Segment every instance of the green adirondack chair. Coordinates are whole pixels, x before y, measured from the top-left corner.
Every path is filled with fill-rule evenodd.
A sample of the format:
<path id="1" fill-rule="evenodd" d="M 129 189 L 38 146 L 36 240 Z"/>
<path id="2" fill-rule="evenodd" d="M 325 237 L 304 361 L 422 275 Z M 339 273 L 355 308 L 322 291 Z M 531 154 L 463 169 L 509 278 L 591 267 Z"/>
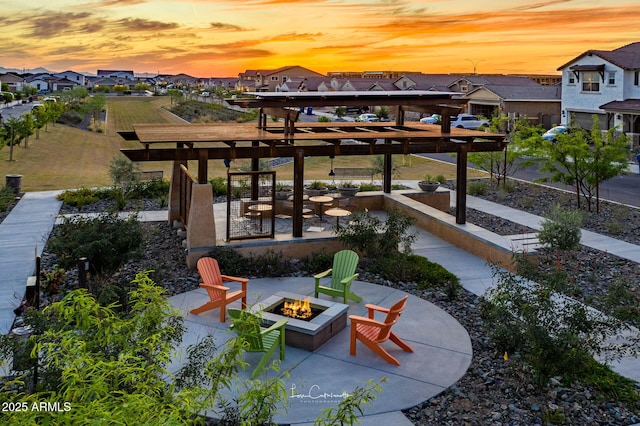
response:
<path id="1" fill-rule="evenodd" d="M 333 260 L 333 267 L 321 273 L 314 275 L 315 281 L 315 297 L 317 298 L 319 293 L 323 293 L 335 297 L 342 297 L 344 305 L 348 303 L 348 298 L 357 302 L 363 301 L 361 297 L 350 291 L 351 283 L 359 276 L 355 272 L 359 259 L 358 255 L 354 251 L 348 250 L 343 250 L 335 253 Z M 321 279 L 330 276 L 331 276 L 330 286 L 324 286 L 319 283 Z"/>
<path id="2" fill-rule="evenodd" d="M 232 326 L 236 333 L 247 342 L 246 352 L 264 352 L 264 354 L 251 375 L 251 379 L 256 378 L 266 365 L 278 347 L 280 348 L 280 360 L 284 359 L 285 355 L 285 331 L 286 319 L 280 320 L 269 327 L 265 328 L 260 325 L 260 318 L 255 314 L 248 311 L 230 308 L 227 311 L 232 322 Z"/>

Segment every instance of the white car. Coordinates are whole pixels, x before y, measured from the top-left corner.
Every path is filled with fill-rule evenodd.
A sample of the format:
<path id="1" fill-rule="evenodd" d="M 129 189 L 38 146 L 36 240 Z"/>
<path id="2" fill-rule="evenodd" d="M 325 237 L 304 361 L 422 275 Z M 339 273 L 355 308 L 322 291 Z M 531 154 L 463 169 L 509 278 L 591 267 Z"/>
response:
<path id="1" fill-rule="evenodd" d="M 361 122 L 378 122 L 379 118 L 375 115 L 377 114 L 368 113 L 364 113 L 366 114 L 360 114 L 356 119 L 356 121 Z"/>
<path id="2" fill-rule="evenodd" d="M 438 114 L 433 114 L 430 116 L 424 117 L 420 119 L 420 121 L 421 123 L 432 124 L 440 123 L 441 121 L 441 116 Z"/>
<path id="3" fill-rule="evenodd" d="M 478 118 L 476 115 L 468 114 L 459 114 L 452 118 L 451 124 L 451 128 L 463 128 L 471 130 L 475 130 L 481 127 L 487 126 L 488 128 L 489 124 L 488 121 L 483 119 Z"/>

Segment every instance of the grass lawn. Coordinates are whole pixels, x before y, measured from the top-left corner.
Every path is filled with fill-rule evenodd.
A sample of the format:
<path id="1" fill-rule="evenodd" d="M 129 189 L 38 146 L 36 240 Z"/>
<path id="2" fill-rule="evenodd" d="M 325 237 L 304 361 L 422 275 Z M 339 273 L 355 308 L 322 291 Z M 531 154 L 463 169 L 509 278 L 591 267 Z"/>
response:
<path id="1" fill-rule="evenodd" d="M 112 184 L 108 171 L 109 164 L 122 148 L 140 148 L 140 143 L 124 141 L 116 131 L 132 130 L 135 123 L 185 123 L 180 119 L 161 108 L 170 104 L 170 97 L 107 97 L 107 120 L 105 133 L 90 132 L 59 124 L 49 124 L 47 131 L 41 130 L 39 139 L 31 136 L 26 148 L 24 143 L 14 148 L 13 161 L 9 161 L 9 147 L 4 147 L 0 152 L 0 176 L 11 174 L 22 175 L 22 191 L 33 191 L 108 186 Z M 419 157 L 398 155 L 394 157 L 394 163 L 398 168 L 399 175 L 395 178 L 406 180 L 420 180 L 427 173 L 434 176 L 442 174 L 449 179 L 455 178 L 455 165 L 444 164 Z M 330 158 L 314 157 L 305 160 L 305 180 L 329 180 Z M 371 167 L 373 157 L 360 156 L 356 157 L 338 157 L 334 159 L 334 167 Z M 173 165 L 169 162 L 147 162 L 139 164 L 143 170 L 163 170 L 166 178 L 170 176 Z M 209 164 L 209 177 L 226 175 L 226 170 L 221 160 L 212 160 Z M 291 180 L 293 176 L 293 164 L 277 168 L 278 179 Z M 232 163 L 232 170 L 249 166 L 249 160 L 237 160 Z M 484 176 L 481 172 L 470 171 L 469 177 Z M 193 170 L 197 170 L 197 162 L 188 165 Z"/>

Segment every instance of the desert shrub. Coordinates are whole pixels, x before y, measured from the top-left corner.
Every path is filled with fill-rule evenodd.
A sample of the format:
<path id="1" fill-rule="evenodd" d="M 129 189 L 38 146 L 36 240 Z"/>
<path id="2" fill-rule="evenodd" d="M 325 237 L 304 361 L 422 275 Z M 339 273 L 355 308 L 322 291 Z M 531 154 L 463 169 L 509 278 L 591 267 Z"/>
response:
<path id="1" fill-rule="evenodd" d="M 621 332 L 623 326 L 621 322 L 592 309 L 577 301 L 561 294 L 554 290 L 556 277 L 538 274 L 535 282 L 529 279 L 493 266 L 494 286 L 488 290 L 481 303 L 481 311 L 485 326 L 499 351 L 516 352 L 531 367 L 534 379 L 541 386 L 546 385 L 551 377 L 561 376 L 569 382 L 579 380 L 589 374 L 592 369 L 594 355 L 606 354 L 611 357 L 619 356 L 630 348 L 606 343 L 609 338 Z"/>
<path id="2" fill-rule="evenodd" d="M 470 195 L 475 196 L 484 195 L 487 193 L 488 189 L 488 185 L 486 182 L 482 181 L 474 181 L 469 183 L 467 186 L 467 193 Z"/>
<path id="3" fill-rule="evenodd" d="M 119 219 L 114 213 L 106 213 L 94 218 L 78 217 L 67 217 L 62 224 L 54 228 L 52 235 L 48 243 L 49 250 L 57 255 L 60 267 L 67 269 L 74 268 L 79 257 L 86 257 L 90 263 L 90 273 L 100 275 L 108 275 L 112 273 L 129 258 L 136 255 L 142 244 L 142 232 L 136 216 L 126 219 Z"/>
<path id="4" fill-rule="evenodd" d="M 619 281 L 609 286 L 607 292 L 602 298 L 601 302 L 608 313 L 621 320 L 630 322 L 636 327 L 640 326 L 640 293 L 637 285 L 624 281 Z"/>
<path id="5" fill-rule="evenodd" d="M 0 188 L 0 211 L 4 211 L 8 210 L 10 206 L 15 200 L 15 194 L 11 188 L 7 188 L 5 185 Z"/>
<path id="6" fill-rule="evenodd" d="M 571 250 L 577 248 L 580 243 L 581 235 L 581 227 L 584 220 L 584 214 L 580 211 L 570 211 L 562 209 L 559 205 L 555 205 L 551 210 L 549 218 L 544 220 L 541 225 L 541 229 L 538 235 L 539 241 L 543 244 L 545 244 L 554 249 L 561 250 Z"/>
<path id="7" fill-rule="evenodd" d="M 364 192 L 379 191 L 381 190 L 380 186 L 375 184 L 369 183 L 362 183 L 360 186 L 360 192 Z"/>
<path id="8" fill-rule="evenodd" d="M 75 190 L 65 191 L 58 195 L 57 199 L 63 202 L 63 204 L 73 207 L 77 207 L 79 211 L 86 205 L 94 203 L 100 200 L 99 194 L 96 193 L 96 191 L 88 188 L 82 188 Z"/>
<path id="9" fill-rule="evenodd" d="M 400 253 L 393 253 L 378 260 L 370 265 L 370 272 L 380 275 L 384 279 L 394 282 L 412 282 L 416 283 L 419 289 L 439 289 L 444 291 L 450 299 L 456 298 L 462 289 L 458 277 L 439 264 L 430 261 L 424 257 L 412 254 Z"/>
<path id="10" fill-rule="evenodd" d="M 214 197 L 221 196 L 226 196 L 227 194 L 227 179 L 224 177 L 216 177 L 209 180 L 212 186 L 212 190 L 213 194 Z"/>
<path id="11" fill-rule="evenodd" d="M 319 273 L 327 270 L 332 267 L 333 263 L 333 259 L 334 253 L 330 253 L 323 249 L 321 251 L 313 253 L 300 259 L 297 265 L 298 269 L 306 274 L 311 275 Z"/>
<path id="12" fill-rule="evenodd" d="M 251 254 L 248 259 L 249 275 L 252 276 L 269 277 L 286 276 L 291 274 L 293 270 L 293 267 L 290 259 L 284 257 L 282 252 L 276 252 L 272 250 L 268 250 L 267 252 L 260 254 Z"/>
<path id="13" fill-rule="evenodd" d="M 415 222 L 414 218 L 394 208 L 386 210 L 387 218 L 384 222 L 365 211 L 354 213 L 351 217 L 348 225 L 336 229 L 336 233 L 340 242 L 350 249 L 363 253 L 367 258 L 376 259 L 391 253 L 398 252 L 400 246 L 406 251 L 410 250 L 410 245 L 416 239 L 415 234 L 409 234 L 409 227 Z"/>
<path id="14" fill-rule="evenodd" d="M 114 156 L 109 165 L 109 174 L 114 184 L 118 185 L 127 182 L 133 182 L 136 180 L 135 173 L 140 170 L 138 164 L 131 161 L 122 154 Z"/>

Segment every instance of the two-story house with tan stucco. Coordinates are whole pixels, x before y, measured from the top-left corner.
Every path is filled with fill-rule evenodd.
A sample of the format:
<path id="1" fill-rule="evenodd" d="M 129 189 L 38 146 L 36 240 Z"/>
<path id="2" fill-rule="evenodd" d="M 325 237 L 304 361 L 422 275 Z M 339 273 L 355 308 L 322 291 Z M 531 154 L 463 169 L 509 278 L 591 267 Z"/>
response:
<path id="1" fill-rule="evenodd" d="M 558 68 L 562 73 L 562 124 L 568 124 L 571 118 L 578 124 L 587 129 L 591 128 L 594 114 L 599 117 L 601 129 L 605 130 L 616 127 L 632 138 L 637 146 L 640 134 L 640 42 L 635 42 L 610 51 L 604 50 L 588 50 Z"/>

